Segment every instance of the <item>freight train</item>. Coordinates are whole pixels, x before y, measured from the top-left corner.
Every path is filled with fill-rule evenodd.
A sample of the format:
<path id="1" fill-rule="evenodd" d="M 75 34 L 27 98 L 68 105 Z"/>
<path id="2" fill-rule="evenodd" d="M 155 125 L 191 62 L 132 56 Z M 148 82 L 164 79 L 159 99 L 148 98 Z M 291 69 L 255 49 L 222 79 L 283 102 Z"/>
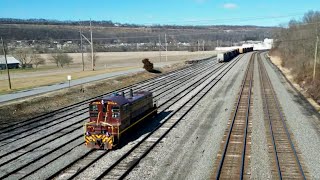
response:
<path id="1" fill-rule="evenodd" d="M 89 122 L 84 123 L 84 134 L 85 144 L 88 148 L 101 149 L 111 149 L 117 145 L 120 140 L 120 136 L 134 126 L 143 121 L 157 114 L 157 107 L 153 100 L 153 96 L 151 92 L 145 91 L 141 91 L 133 93 L 131 89 L 129 97 L 126 97 L 124 91 L 120 94 L 117 93 L 115 94 L 97 99 L 89 103 Z"/>
<path id="2" fill-rule="evenodd" d="M 218 62 L 228 62 L 240 54 L 241 54 L 253 51 L 253 47 L 249 47 L 245 48 L 242 48 L 236 49 L 222 53 L 217 54 L 217 58 Z"/>

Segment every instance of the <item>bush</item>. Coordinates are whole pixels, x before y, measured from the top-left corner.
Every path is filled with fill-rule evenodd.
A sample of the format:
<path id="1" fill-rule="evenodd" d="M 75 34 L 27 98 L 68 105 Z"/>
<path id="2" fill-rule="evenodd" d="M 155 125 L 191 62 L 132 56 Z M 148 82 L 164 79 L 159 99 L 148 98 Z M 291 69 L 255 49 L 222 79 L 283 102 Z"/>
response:
<path id="1" fill-rule="evenodd" d="M 142 60 L 143 65 L 144 64 L 143 68 L 149 72 L 152 72 L 154 69 L 153 70 L 154 66 L 153 68 L 153 63 L 150 62 L 148 58 L 146 58 Z"/>

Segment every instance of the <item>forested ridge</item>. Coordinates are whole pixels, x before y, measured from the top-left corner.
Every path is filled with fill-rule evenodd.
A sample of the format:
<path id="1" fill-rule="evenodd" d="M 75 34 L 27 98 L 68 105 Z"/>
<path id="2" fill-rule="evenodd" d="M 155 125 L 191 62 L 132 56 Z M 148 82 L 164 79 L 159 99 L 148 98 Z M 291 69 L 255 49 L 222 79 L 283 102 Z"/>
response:
<path id="1" fill-rule="evenodd" d="M 263 40 L 263 39 L 271 36 L 272 27 L 244 26 L 228 26 L 224 25 L 218 26 L 191 26 L 163 25 L 157 25 L 147 26 L 132 24 L 126 24 L 114 23 L 111 21 L 92 21 L 93 33 L 94 38 L 101 38 L 102 43 L 111 43 L 115 41 L 129 43 L 152 42 L 157 41 L 159 34 L 167 33 L 170 41 L 188 42 L 192 42 L 200 40 L 211 41 L 221 40 L 221 42 L 229 43 L 246 40 Z M 88 33 L 89 21 L 64 21 L 40 19 L 22 19 L 0 18 L 0 35 L 7 40 L 39 40 L 43 41 L 56 40 L 66 40 L 79 39 L 79 34 L 80 24 L 82 25 L 84 33 Z"/>

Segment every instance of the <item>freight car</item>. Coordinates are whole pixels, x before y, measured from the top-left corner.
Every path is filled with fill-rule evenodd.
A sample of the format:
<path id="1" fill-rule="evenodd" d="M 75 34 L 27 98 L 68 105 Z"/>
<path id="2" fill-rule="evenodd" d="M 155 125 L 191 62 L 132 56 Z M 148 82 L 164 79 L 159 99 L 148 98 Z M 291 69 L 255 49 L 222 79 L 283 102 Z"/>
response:
<path id="1" fill-rule="evenodd" d="M 84 129 L 85 133 L 84 135 L 85 141 L 85 145 L 90 148 L 99 149 L 111 149 L 119 143 L 121 134 L 122 134 L 131 128 L 135 125 L 150 117 L 157 115 L 157 108 L 153 101 L 153 97 L 151 92 L 145 91 L 135 92 L 134 94 L 131 89 L 129 97 L 125 97 L 124 91 L 120 94 L 115 94 L 101 98 L 95 100 L 89 103 L 89 122 L 85 122 Z"/>
<path id="2" fill-rule="evenodd" d="M 218 62 L 227 62 L 231 60 L 238 55 L 239 55 L 239 49 L 235 49 L 227 52 L 217 54 L 217 58 Z"/>
<path id="3" fill-rule="evenodd" d="M 244 48 L 239 48 L 239 53 L 241 54 L 253 51 L 253 47 L 242 47 Z"/>

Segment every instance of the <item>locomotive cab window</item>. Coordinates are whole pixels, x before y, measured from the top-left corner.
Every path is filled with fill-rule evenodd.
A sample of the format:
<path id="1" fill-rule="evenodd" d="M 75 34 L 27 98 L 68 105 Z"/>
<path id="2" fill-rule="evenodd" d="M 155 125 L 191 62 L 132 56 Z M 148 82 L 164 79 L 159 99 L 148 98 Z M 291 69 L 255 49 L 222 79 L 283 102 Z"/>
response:
<path id="1" fill-rule="evenodd" d="M 98 106 L 94 104 L 91 104 L 89 105 L 90 117 L 98 117 Z"/>
<path id="2" fill-rule="evenodd" d="M 98 107 L 99 106 L 93 104 L 89 105 L 89 111 L 98 111 Z"/>
<path id="3" fill-rule="evenodd" d="M 113 113 L 115 113 L 118 112 L 116 113 L 120 112 L 120 108 L 117 106 L 113 106 L 111 110 L 112 110 Z"/>
<path id="4" fill-rule="evenodd" d="M 112 112 L 112 117 L 115 118 L 119 118 L 120 116 L 120 108 L 118 106 L 114 106 L 111 108 Z"/>

